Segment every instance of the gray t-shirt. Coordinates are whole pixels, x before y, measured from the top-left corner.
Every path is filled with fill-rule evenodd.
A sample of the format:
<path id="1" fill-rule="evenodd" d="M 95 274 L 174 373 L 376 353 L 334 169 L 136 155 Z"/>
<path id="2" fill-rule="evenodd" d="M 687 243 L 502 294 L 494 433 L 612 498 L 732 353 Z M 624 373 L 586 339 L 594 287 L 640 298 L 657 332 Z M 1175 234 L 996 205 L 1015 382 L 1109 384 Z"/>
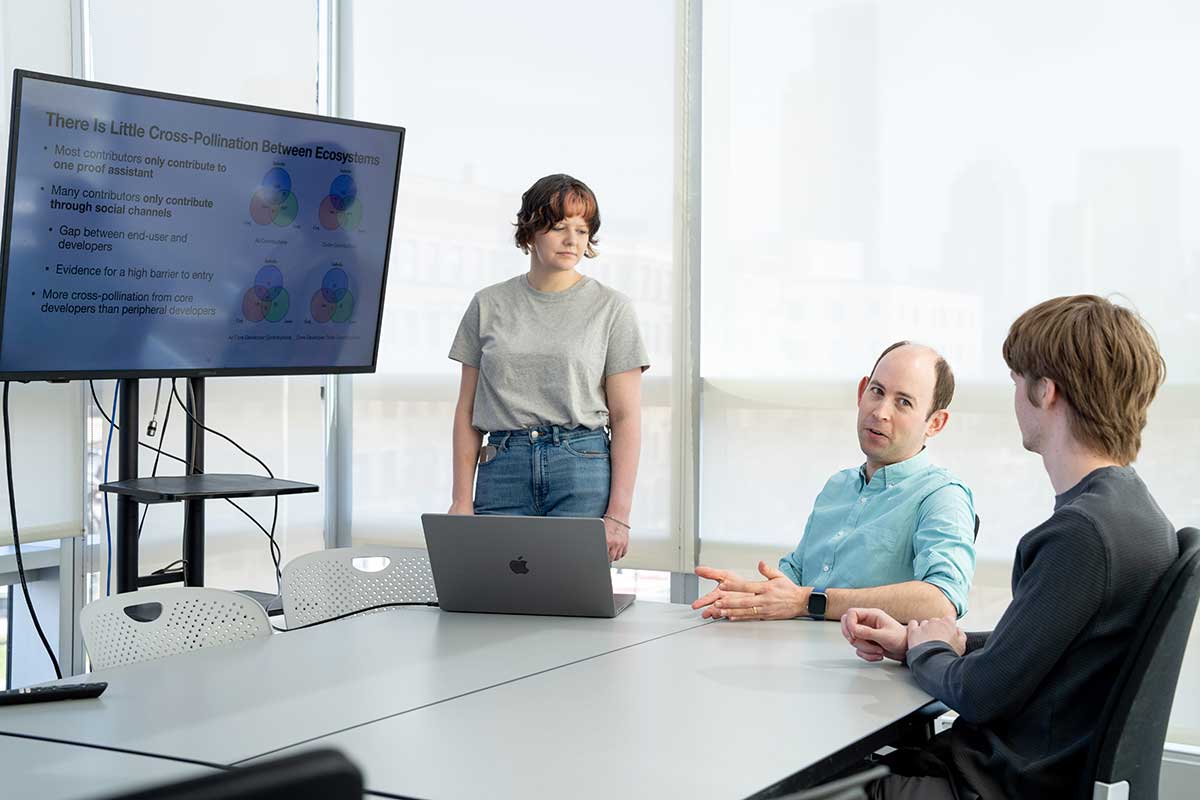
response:
<path id="1" fill-rule="evenodd" d="M 650 365 L 630 299 L 586 276 L 565 291 L 550 293 L 533 289 L 523 274 L 477 292 L 462 319 L 448 357 L 480 370 L 471 425 L 481 431 L 516 430 L 541 426 L 585 427 L 593 430 L 608 424 L 609 416 L 603 382 L 607 376 L 637 368 L 647 369 Z"/>

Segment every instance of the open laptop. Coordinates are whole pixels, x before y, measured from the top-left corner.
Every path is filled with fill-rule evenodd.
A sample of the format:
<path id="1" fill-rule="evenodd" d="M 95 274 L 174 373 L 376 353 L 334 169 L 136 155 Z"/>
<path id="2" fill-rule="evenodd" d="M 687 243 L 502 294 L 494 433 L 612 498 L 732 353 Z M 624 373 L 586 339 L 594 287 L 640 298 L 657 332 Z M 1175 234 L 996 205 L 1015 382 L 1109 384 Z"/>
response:
<path id="1" fill-rule="evenodd" d="M 601 617 L 613 618 L 633 602 L 634 595 L 613 594 L 603 520 L 598 518 L 487 516 L 422 514 L 422 523 L 440 608 L 447 611 Z"/>

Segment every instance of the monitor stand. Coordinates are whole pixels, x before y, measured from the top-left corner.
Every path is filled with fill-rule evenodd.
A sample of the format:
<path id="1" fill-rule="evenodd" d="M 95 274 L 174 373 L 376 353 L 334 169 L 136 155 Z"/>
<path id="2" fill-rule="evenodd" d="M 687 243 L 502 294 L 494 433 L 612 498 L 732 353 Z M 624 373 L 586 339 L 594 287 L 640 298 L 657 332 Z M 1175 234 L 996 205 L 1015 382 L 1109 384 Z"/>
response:
<path id="1" fill-rule="evenodd" d="M 121 379 L 119 405 L 120 446 L 118 480 L 100 485 L 101 490 L 117 494 L 117 542 L 116 565 L 118 593 L 134 591 L 143 586 L 182 581 L 187 586 L 204 586 L 204 502 L 209 499 L 269 496 L 319 491 L 316 485 L 250 475 L 204 474 L 204 431 L 197 423 L 204 424 L 205 378 L 189 378 L 186 404 L 190 417 L 186 423 L 185 451 L 189 459 L 187 475 L 158 478 L 138 478 L 139 422 L 139 379 Z M 184 502 L 185 517 L 182 541 L 182 558 L 186 566 L 181 571 L 139 577 L 138 550 L 138 503 Z M 274 594 L 246 591 L 270 611 Z M 263 595 L 265 602 L 256 595 Z"/>

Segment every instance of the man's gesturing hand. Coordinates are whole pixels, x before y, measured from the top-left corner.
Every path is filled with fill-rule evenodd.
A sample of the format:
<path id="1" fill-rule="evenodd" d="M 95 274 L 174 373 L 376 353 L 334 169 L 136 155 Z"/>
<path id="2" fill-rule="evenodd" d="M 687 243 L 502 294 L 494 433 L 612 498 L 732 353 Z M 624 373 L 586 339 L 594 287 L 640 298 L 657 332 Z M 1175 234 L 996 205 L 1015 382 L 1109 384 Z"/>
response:
<path id="1" fill-rule="evenodd" d="M 745 580 L 730 572 L 701 566 L 696 569 L 698 576 L 718 581 L 718 587 L 693 603 L 692 608 L 704 608 L 703 618 L 719 617 L 735 620 L 792 619 L 805 613 L 811 588 L 797 586 L 780 571 L 760 560 L 759 571 L 766 580 L 758 581 Z"/>

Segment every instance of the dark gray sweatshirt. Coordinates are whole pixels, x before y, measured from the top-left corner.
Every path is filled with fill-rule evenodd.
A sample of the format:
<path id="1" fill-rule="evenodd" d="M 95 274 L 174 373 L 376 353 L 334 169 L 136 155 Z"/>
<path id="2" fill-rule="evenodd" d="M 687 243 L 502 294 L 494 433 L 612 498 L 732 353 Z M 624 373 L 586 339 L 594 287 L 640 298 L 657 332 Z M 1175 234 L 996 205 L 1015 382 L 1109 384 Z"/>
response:
<path id="1" fill-rule="evenodd" d="M 961 715 L 951 730 L 938 737 L 934 745 L 962 779 L 984 798 L 1069 797 L 1080 783 L 1096 723 L 1156 585 L 1178 555 L 1177 533 L 1132 467 L 1107 467 L 1095 470 L 1056 499 L 1053 516 L 1023 537 L 1017 548 L 1012 577 L 1013 600 L 993 632 L 968 634 L 967 653 L 960 657 L 944 642 L 928 642 L 908 651 L 908 664 L 920 686 Z"/>

